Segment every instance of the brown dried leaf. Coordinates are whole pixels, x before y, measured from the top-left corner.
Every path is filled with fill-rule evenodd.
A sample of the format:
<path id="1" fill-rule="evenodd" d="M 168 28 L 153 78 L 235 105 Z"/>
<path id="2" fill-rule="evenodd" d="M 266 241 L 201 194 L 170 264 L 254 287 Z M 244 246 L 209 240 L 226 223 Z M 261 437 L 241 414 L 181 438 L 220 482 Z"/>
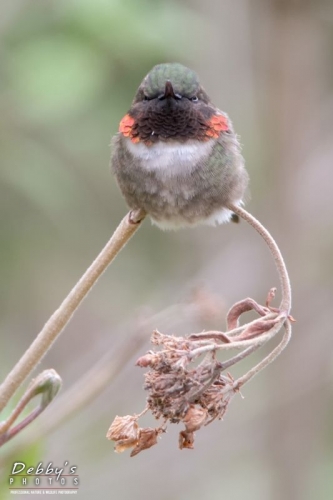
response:
<path id="1" fill-rule="evenodd" d="M 132 451 L 130 455 L 132 457 L 136 455 L 142 451 L 151 447 L 156 444 L 157 444 L 157 438 L 159 433 L 159 429 L 149 428 L 141 428 L 139 431 L 139 438 L 134 449 Z"/>
<path id="2" fill-rule="evenodd" d="M 229 343 L 233 341 L 228 337 L 228 335 L 222 332 L 218 331 L 209 331 L 207 332 L 197 333 L 191 334 L 187 337 L 191 340 L 212 340 L 210 339 L 218 340 L 222 342 Z"/>
<path id="3" fill-rule="evenodd" d="M 269 309 L 260 305 L 251 298 L 247 298 L 234 304 L 227 314 L 227 331 L 231 330 L 239 326 L 238 322 L 240 317 L 242 313 L 248 312 L 252 310 L 256 311 L 260 316 L 265 316 L 269 311 Z"/>
<path id="4" fill-rule="evenodd" d="M 276 323 L 280 321 L 281 319 L 282 318 L 278 317 L 271 320 L 259 320 L 255 323 L 249 326 L 238 336 L 233 339 L 236 341 L 243 340 L 247 340 L 253 338 L 262 334 L 268 331 L 276 325 Z"/>

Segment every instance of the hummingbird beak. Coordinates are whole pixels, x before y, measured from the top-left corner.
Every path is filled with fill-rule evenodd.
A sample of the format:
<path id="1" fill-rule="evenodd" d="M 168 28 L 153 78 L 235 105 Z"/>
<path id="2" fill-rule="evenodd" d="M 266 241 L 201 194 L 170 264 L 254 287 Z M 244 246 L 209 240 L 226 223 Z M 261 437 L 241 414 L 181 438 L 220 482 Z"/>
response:
<path id="1" fill-rule="evenodd" d="M 164 96 L 162 97 L 166 98 L 170 97 L 175 98 L 175 95 L 172 84 L 170 80 L 167 80 L 165 84 L 165 87 Z"/>

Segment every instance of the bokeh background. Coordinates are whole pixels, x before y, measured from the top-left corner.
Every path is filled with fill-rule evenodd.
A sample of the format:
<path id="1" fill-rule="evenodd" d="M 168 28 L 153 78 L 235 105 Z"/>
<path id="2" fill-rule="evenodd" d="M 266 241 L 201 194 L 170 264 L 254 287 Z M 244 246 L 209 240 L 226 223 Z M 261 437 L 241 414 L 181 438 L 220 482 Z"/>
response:
<path id="1" fill-rule="evenodd" d="M 166 499 L 301 500 L 325 500 L 333 497 L 333 388 L 332 281 L 333 85 L 333 2 L 298 0 L 209 0 L 11 0 L 0 4 L 0 377 L 5 376 L 109 237 L 127 209 L 109 170 L 110 140 L 129 105 L 139 82 L 155 63 L 178 60 L 196 70 L 213 101 L 230 115 L 241 138 L 251 182 L 251 196 L 246 207 L 270 229 L 285 256 L 293 286 L 295 326 L 292 342 L 280 358 L 243 390 L 244 400 L 236 396 L 223 420 L 198 432 L 194 451 L 177 450 L 178 426 L 169 429 L 157 446 L 133 459 L 113 452 L 113 444 L 105 439 L 106 430 L 116 414 L 123 415 L 141 411 L 144 406 L 143 371 L 133 365 L 138 354 L 149 349 L 149 337 L 153 328 L 178 335 L 209 328 L 224 329 L 224 314 L 233 302 L 249 296 L 263 303 L 269 288 L 279 284 L 269 253 L 253 230 L 244 223 L 216 228 L 201 227 L 177 232 L 160 232 L 147 220 L 85 301 L 80 310 L 38 368 L 55 368 L 64 379 L 62 394 L 43 416 L 1 451 L 3 480 L 0 498 L 9 498 L 8 477 L 13 461 L 26 460 L 31 465 L 51 461 L 60 467 L 66 460 L 77 466 L 80 479 L 79 498 Z M 106 354 L 115 373 L 112 381 L 91 403 L 55 428 L 44 431 L 66 408 L 66 392 L 86 376 L 93 383 L 89 370 Z M 27 446 L 28 435 L 34 436 L 34 446 Z"/>

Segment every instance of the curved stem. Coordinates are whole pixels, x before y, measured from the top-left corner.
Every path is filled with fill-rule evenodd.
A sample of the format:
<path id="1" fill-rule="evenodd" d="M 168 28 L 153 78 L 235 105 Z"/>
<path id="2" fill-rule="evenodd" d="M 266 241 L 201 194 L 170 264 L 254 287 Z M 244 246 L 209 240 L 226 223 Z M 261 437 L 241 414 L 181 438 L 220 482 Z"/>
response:
<path id="1" fill-rule="evenodd" d="M 42 358 L 65 327 L 82 301 L 115 257 L 135 232 L 146 215 L 143 209 L 131 212 L 125 216 L 104 248 L 61 304 L 59 308 L 52 315 L 36 338 L 0 386 L 0 412 L 5 407 L 9 400 L 21 384 Z"/>
<path id="2" fill-rule="evenodd" d="M 247 348 L 240 353 L 229 359 L 223 362 L 222 363 L 222 369 L 223 371 L 229 368 L 254 352 L 261 347 L 262 347 L 261 344 L 256 344 Z"/>
<path id="3" fill-rule="evenodd" d="M 237 341 L 233 341 L 229 343 L 217 344 L 206 344 L 199 347 L 195 349 L 191 352 L 191 357 L 196 357 L 206 352 L 219 351 L 225 351 L 235 349 L 241 349 L 255 345 L 261 347 L 275 336 L 281 328 L 286 319 L 284 315 L 277 319 L 276 324 L 267 331 L 267 333 L 263 333 L 258 336 L 249 339 L 245 339 Z"/>
<path id="4" fill-rule="evenodd" d="M 219 339 L 228 338 L 229 342 L 224 341 L 224 344 L 232 344 L 233 346 L 234 340 L 229 338 L 240 334 L 247 328 L 253 326 L 258 322 L 258 317 L 250 322 L 236 327 L 231 330 L 228 330 L 224 332 L 212 330 L 204 331 L 206 332 L 194 333 L 190 334 L 188 338 L 191 340 L 192 339 L 200 343 L 201 341 L 205 342 L 207 338 L 207 340 L 214 339 Z M 268 321 L 273 319 L 277 317 L 279 313 L 273 312 L 269 312 L 263 319 Z M 263 318 L 259 318 L 260 320 Z"/>
<path id="5" fill-rule="evenodd" d="M 284 325 L 285 327 L 285 332 L 283 337 L 281 341 L 264 359 L 251 369 L 243 376 L 237 379 L 233 385 L 237 389 L 238 389 L 251 379 L 263 369 L 265 368 L 277 358 L 287 345 L 291 337 L 292 330 L 290 321 L 286 320 Z"/>
<path id="6" fill-rule="evenodd" d="M 289 314 L 291 307 L 291 289 L 289 277 L 283 257 L 274 239 L 264 226 L 252 215 L 244 209 L 236 205 L 230 204 L 228 208 L 250 224 L 260 235 L 264 240 L 268 246 L 275 261 L 281 283 L 282 293 L 282 298 L 280 306 L 280 311 Z"/>

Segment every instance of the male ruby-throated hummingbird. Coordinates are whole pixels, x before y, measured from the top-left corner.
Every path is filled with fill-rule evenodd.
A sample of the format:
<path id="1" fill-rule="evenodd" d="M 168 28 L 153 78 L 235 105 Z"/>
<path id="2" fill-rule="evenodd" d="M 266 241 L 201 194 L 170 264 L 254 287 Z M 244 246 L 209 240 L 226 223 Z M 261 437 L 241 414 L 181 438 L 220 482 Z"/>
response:
<path id="1" fill-rule="evenodd" d="M 143 208 L 151 218 L 153 222 L 163 229 L 175 229 L 186 226 L 191 226 L 201 223 L 213 225 L 228 221 L 232 218 L 232 212 L 226 207 L 230 203 L 238 205 L 242 203 L 242 199 L 248 183 L 248 177 L 240 151 L 240 146 L 231 122 L 227 115 L 215 107 L 201 85 L 195 72 L 178 63 L 168 63 L 155 66 L 143 80 L 135 96 L 130 109 L 121 121 L 119 127 L 119 133 L 113 138 L 111 164 L 121 190 L 130 208 L 134 209 Z"/>

